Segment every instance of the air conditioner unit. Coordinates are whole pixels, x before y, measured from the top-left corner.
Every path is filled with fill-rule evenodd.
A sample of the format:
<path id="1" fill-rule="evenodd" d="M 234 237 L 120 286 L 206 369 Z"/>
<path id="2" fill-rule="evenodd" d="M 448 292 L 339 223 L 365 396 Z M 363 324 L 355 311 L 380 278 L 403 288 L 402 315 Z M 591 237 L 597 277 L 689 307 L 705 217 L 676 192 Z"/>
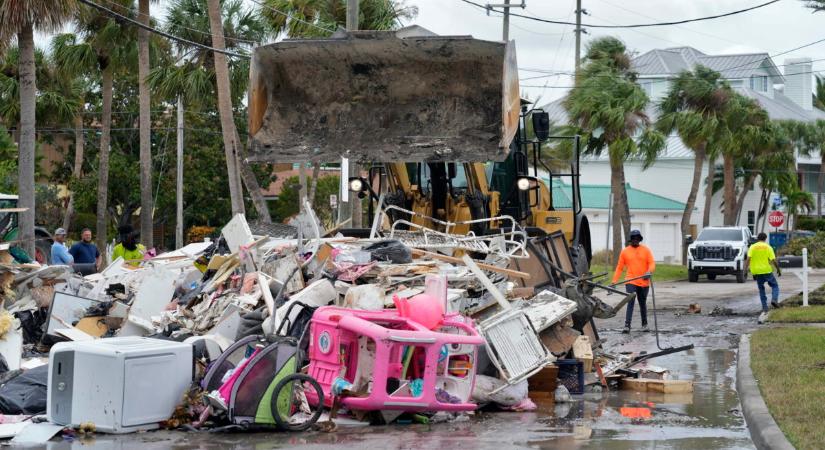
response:
<path id="1" fill-rule="evenodd" d="M 169 418 L 191 385 L 193 377 L 193 348 L 191 344 L 139 337 L 115 337 L 92 341 L 59 343 L 52 347 L 49 360 L 47 415 L 50 422 L 68 426 L 75 426 L 89 422 L 94 423 L 98 431 L 112 433 L 123 433 L 157 428 L 159 422 Z"/>

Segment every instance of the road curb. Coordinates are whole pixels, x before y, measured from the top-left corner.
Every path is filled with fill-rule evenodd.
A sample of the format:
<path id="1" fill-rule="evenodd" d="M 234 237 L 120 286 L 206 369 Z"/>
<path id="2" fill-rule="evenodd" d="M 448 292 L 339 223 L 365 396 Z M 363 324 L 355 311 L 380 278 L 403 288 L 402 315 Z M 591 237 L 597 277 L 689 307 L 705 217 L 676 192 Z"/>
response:
<path id="1" fill-rule="evenodd" d="M 794 449 L 771 415 L 762 397 L 750 366 L 750 334 L 741 335 L 737 363 L 737 391 L 739 395 L 742 411 L 753 441 L 757 449 Z"/>

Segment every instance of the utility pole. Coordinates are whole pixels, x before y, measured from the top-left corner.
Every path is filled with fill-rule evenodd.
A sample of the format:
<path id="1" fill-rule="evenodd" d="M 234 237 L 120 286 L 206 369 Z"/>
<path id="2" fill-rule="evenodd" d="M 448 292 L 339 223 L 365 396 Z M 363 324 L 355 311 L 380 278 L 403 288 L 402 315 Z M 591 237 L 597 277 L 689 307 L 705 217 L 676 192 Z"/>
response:
<path id="1" fill-rule="evenodd" d="M 575 41 L 575 68 L 577 72 L 580 65 L 581 56 L 580 58 L 581 50 L 581 35 L 582 31 L 581 22 L 582 9 L 581 4 L 581 0 L 577 0 L 576 5 L 576 18 Z"/>
<path id="2" fill-rule="evenodd" d="M 347 31 L 354 31 L 359 29 L 359 0 L 347 0 L 347 6 L 346 25 Z M 350 193 L 351 215 L 351 228 L 362 228 L 362 216 L 361 199 L 354 193 Z M 349 176 L 354 177 L 360 177 L 360 169 L 358 164 L 350 161 L 349 166 Z M 347 187 L 348 189 L 348 180 L 344 180 Z"/>
<path id="3" fill-rule="evenodd" d="M 504 4 L 503 23 L 503 41 L 508 43 L 509 37 L 509 31 L 510 9 L 510 0 L 504 0 Z"/>
<path id="4" fill-rule="evenodd" d="M 183 171 L 184 117 L 184 112 L 183 108 L 182 97 L 178 95 L 177 104 L 177 147 L 176 170 L 176 226 L 175 230 L 176 244 L 176 248 L 183 248 Z"/>

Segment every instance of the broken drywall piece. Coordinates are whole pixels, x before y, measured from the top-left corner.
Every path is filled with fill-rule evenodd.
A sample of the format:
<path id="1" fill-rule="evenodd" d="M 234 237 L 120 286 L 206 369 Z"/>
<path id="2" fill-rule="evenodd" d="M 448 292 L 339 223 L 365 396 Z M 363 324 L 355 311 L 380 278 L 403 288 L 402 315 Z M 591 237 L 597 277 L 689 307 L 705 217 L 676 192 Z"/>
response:
<path id="1" fill-rule="evenodd" d="M 271 262 L 266 262 L 260 270 L 274 279 L 279 284 L 284 286 L 284 294 L 292 294 L 299 291 L 305 287 L 305 285 L 297 257 L 293 252 Z"/>
<path id="2" fill-rule="evenodd" d="M 21 433 L 24 429 L 33 424 L 32 422 L 18 422 L 16 423 L 6 423 L 0 424 L 0 439 L 5 439 L 12 438 L 16 436 Z"/>
<path id="3" fill-rule="evenodd" d="M 0 354 L 5 360 L 9 370 L 15 370 L 19 369 L 22 361 L 23 343 L 23 338 L 22 331 L 19 327 L 19 322 L 15 319 L 12 326 L 0 340 Z"/>
<path id="4" fill-rule="evenodd" d="M 63 426 L 45 422 L 43 423 L 28 423 L 28 426 L 23 427 L 21 431 L 17 433 L 11 442 L 15 444 L 43 444 L 51 439 L 65 427 Z"/>
<path id="5" fill-rule="evenodd" d="M 329 280 L 324 278 L 313 282 L 304 289 L 293 296 L 286 303 L 276 310 L 275 319 L 272 325 L 276 331 L 285 318 L 290 306 L 296 302 L 304 303 L 309 306 L 324 306 L 336 301 L 338 297 L 337 291 L 333 285 Z M 300 312 L 301 308 L 293 308 L 290 316 L 290 320 L 294 320 Z"/>
<path id="6" fill-rule="evenodd" d="M 78 329 L 74 328 L 60 328 L 53 331 L 58 335 L 67 339 L 78 342 L 95 340 L 94 337 Z"/>
<path id="7" fill-rule="evenodd" d="M 228 247 L 232 253 L 237 253 L 241 246 L 247 245 L 253 242 L 254 238 L 244 214 L 239 213 L 234 215 L 232 219 L 225 225 L 221 232 L 221 233 L 226 241 Z"/>
<path id="8" fill-rule="evenodd" d="M 339 305 L 345 308 L 377 311 L 384 309 L 384 303 L 385 291 L 379 284 L 366 284 L 364 285 L 358 285 L 350 287 L 346 293 L 343 302 Z"/>
<path id="9" fill-rule="evenodd" d="M 122 336 L 147 335 L 153 333 L 152 316 L 157 316 L 171 300 L 175 292 L 175 281 L 177 277 L 174 273 L 161 267 L 155 267 L 145 278 L 138 289 L 123 328 L 118 335 Z M 128 324 L 135 325 L 145 330 L 142 334 L 133 327 L 127 327 Z"/>
<path id="10" fill-rule="evenodd" d="M 521 308 L 529 318 L 534 327 L 537 332 L 541 332 L 576 311 L 577 307 L 577 303 L 552 292 L 544 290 L 535 296 L 535 297 L 525 302 Z"/>

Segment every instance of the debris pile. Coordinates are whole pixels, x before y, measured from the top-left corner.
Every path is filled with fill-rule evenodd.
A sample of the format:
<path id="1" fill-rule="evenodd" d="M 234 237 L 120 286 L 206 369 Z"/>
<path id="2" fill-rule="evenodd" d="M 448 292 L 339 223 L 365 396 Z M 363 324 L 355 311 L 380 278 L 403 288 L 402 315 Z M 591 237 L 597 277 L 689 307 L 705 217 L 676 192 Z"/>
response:
<path id="1" fill-rule="evenodd" d="M 120 433 L 155 428 L 276 427 L 287 430 L 332 429 L 341 424 L 382 424 L 398 421 L 427 422 L 469 414 L 481 407 L 515 411 L 534 410 L 537 402 L 567 401 L 570 395 L 619 385 L 620 378 L 641 376 L 630 367 L 653 356 L 612 355 L 604 352 L 592 318 L 610 318 L 632 298 L 632 293 L 613 307 L 592 296 L 594 289 L 618 290 L 595 283 L 593 275 L 577 273 L 578 262 L 561 232 L 530 239 L 515 223 L 508 232 L 480 237 L 451 235 L 449 224 L 430 219 L 431 229 L 418 223 L 398 221 L 380 232 L 384 210 L 376 219 L 370 238 L 325 237 L 310 207 L 287 226 L 250 227 L 243 215 L 235 215 L 216 240 L 197 243 L 145 260 L 137 268 L 118 258 L 99 273 L 83 276 L 64 266 L 14 265 L 5 249 L 0 250 L 0 293 L 6 311 L 0 317 L 0 352 L 6 367 L 0 373 L 14 380 L 0 387 L 0 410 L 6 414 L 47 414 L 48 422 L 77 429 Z M 26 391 L 26 401 L 6 407 L 11 396 Z M 87 403 L 88 385 L 100 392 L 95 404 Z M 641 381 L 649 390 L 664 384 Z"/>

